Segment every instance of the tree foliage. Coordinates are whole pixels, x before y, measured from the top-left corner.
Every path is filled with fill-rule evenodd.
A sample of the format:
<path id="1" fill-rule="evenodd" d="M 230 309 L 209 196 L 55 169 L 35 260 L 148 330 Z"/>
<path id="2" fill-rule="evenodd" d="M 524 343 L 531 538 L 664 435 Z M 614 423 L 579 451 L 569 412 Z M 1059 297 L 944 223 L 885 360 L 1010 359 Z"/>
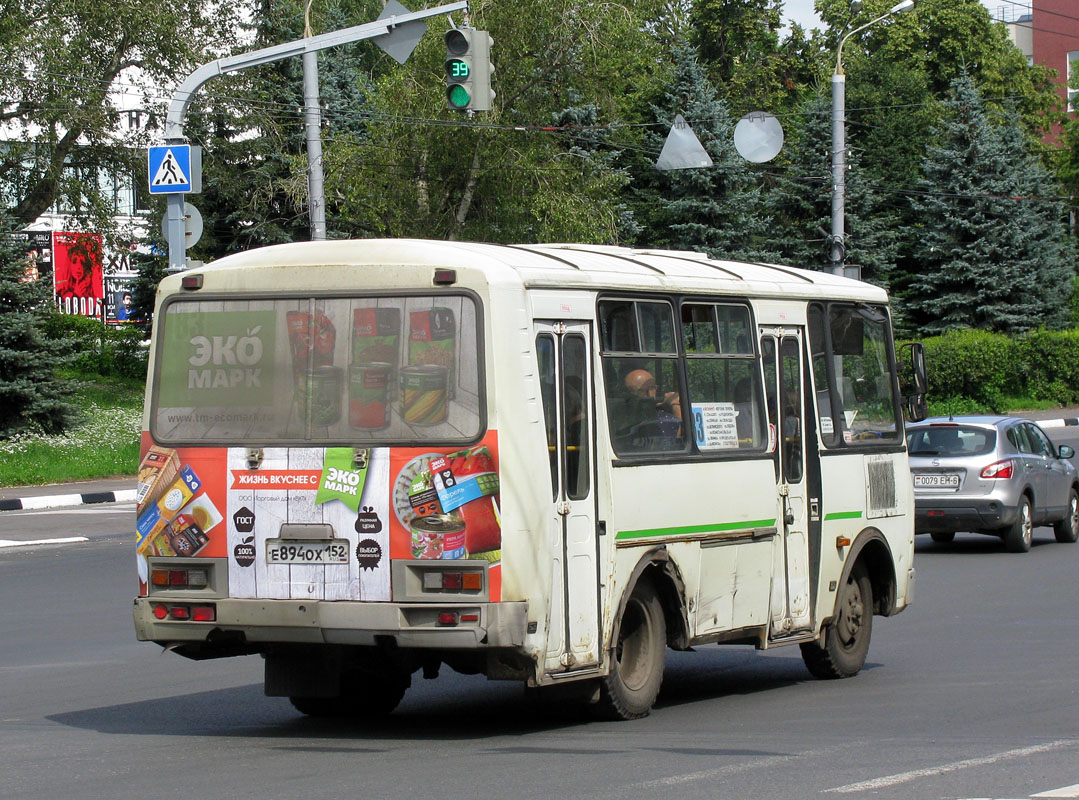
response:
<path id="1" fill-rule="evenodd" d="M 711 167 L 649 172 L 638 179 L 637 203 L 642 220 L 646 223 L 644 244 L 705 252 L 714 257 L 755 259 L 771 257 L 766 234 L 769 222 L 765 213 L 761 189 L 748 164 L 736 152 L 733 141 L 733 124 L 726 105 L 709 82 L 692 46 L 683 44 L 674 48 L 675 72 L 659 104 L 652 109 L 658 126 L 649 137 L 652 151 L 658 153 L 677 116 L 682 115 L 714 162 Z"/>
<path id="2" fill-rule="evenodd" d="M 919 195 L 912 199 L 912 207 L 922 222 L 914 256 L 922 271 L 912 278 L 905 300 L 913 323 L 928 334 L 967 328 L 1017 333 L 1039 325 L 1061 327 L 1066 321 L 1066 286 L 1071 273 L 1070 249 L 1065 246 L 1061 204 L 1053 198 L 1053 184 L 1040 162 L 1026 151 L 1017 112 L 1010 112 L 999 127 L 991 124 L 979 93 L 969 75 L 961 74 L 953 83 L 951 95 L 945 104 L 946 116 L 932 132 L 933 140 L 927 149 Z"/>
<path id="3" fill-rule="evenodd" d="M 44 319 L 50 312 L 51 288 L 44 280 L 30 280 L 25 246 L 15 238 L 12 222 L 5 213 L 0 218 L 0 439 L 8 438 L 22 431 L 31 430 L 53 433 L 62 431 L 74 419 L 74 407 L 69 403 L 70 386 L 56 377 L 56 369 L 63 365 L 68 355 L 67 344 L 48 339 L 43 330 Z"/>
<path id="4" fill-rule="evenodd" d="M 111 229 L 112 193 L 99 182 L 99 174 L 136 174 L 145 142 L 134 132 L 127 134 L 114 99 L 118 94 L 143 96 L 145 107 L 158 108 L 156 94 L 207 58 L 205 54 L 235 39 L 239 2 L 217 3 L 210 0 L 182 0 L 165 4 L 143 0 L 114 0 L 102 3 L 73 0 L 3 0 L 0 12 L 0 57 L 3 61 L 3 102 L 0 119 L 8 128 L 8 140 L 0 155 L 0 178 L 10 196 L 11 215 L 17 224 L 28 225 L 62 198 L 74 211 L 73 219 L 104 233 Z"/>

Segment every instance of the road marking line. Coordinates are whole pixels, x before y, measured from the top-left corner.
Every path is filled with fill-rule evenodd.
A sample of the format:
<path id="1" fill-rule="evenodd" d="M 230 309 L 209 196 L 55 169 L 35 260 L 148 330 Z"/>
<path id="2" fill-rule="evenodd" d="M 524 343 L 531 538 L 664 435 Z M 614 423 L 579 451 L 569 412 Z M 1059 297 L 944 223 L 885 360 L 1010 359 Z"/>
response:
<path id="1" fill-rule="evenodd" d="M 634 788 L 657 788 L 674 786 L 701 780 L 718 778 L 753 769 L 771 767 L 797 760 L 808 758 L 816 758 L 845 748 L 835 747 L 826 749 L 795 754 L 771 756 L 749 761 L 745 761 L 716 768 L 682 775 L 678 775 L 630 784 Z"/>
<path id="2" fill-rule="evenodd" d="M 1032 795 L 1033 798 L 1079 798 L 1079 784 L 1075 784 L 1070 786 L 1060 788 Z"/>
<path id="3" fill-rule="evenodd" d="M 0 548 L 40 545 L 75 543 L 89 541 L 88 537 L 69 537 L 65 538 L 30 540 L 21 541 L 17 540 L 0 540 Z"/>
<path id="4" fill-rule="evenodd" d="M 999 753 L 989 756 L 964 760 L 929 768 L 901 773 L 825 790 L 834 793 L 851 793 L 882 788 L 915 780 L 924 777 L 929 777 L 971 767 L 984 766 L 1010 759 L 1074 746 L 1079 743 L 1075 740 L 1069 739 Z"/>

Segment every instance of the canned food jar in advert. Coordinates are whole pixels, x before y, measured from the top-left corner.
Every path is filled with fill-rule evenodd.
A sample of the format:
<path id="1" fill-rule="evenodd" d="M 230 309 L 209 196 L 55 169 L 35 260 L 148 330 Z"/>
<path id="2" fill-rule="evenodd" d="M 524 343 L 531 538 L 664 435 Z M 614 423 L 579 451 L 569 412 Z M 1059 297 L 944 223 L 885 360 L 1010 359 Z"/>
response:
<path id="1" fill-rule="evenodd" d="M 456 559 L 465 557 L 465 524 L 459 519 L 450 515 L 431 515 L 414 519 L 410 526 L 412 542 L 411 548 L 413 559 Z"/>
<path id="2" fill-rule="evenodd" d="M 298 399 L 301 416 L 306 417 L 310 407 L 311 424 L 326 426 L 339 422 L 341 410 L 341 367 L 317 367 L 309 374 L 301 375 L 298 385 Z"/>
<path id="3" fill-rule="evenodd" d="M 403 367 L 400 371 L 400 381 L 402 393 L 402 416 L 406 423 L 420 425 L 434 425 L 445 421 L 448 413 L 447 380 L 447 372 L 446 367 L 428 365 L 422 366 Z"/>
<path id="4" fill-rule="evenodd" d="M 389 410 L 388 395 L 392 366 L 388 363 L 375 362 L 350 366 L 349 377 L 349 421 L 352 428 L 359 429 L 377 429 L 386 427 L 389 423 Z"/>

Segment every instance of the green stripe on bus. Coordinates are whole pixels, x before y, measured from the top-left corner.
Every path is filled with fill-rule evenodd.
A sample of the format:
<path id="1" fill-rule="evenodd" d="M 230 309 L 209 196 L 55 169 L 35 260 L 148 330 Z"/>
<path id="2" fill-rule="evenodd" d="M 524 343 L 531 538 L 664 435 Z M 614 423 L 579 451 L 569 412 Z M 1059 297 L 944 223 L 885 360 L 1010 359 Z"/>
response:
<path id="1" fill-rule="evenodd" d="M 862 511 L 846 511 L 844 512 L 835 512 L 826 514 L 824 521 L 838 520 L 843 519 L 858 519 L 862 517 Z"/>
<path id="2" fill-rule="evenodd" d="M 687 535 L 705 533 L 716 533 L 734 530 L 768 527 L 774 527 L 777 521 L 772 519 L 697 525 L 624 531 L 617 532 L 616 540 L 636 539 L 649 537 Z"/>

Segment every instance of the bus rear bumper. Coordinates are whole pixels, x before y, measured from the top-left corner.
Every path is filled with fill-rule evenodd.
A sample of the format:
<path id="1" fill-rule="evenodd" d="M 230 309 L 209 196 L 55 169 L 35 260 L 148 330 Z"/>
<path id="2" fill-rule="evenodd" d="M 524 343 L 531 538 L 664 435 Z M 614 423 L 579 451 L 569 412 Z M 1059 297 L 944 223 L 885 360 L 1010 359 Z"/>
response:
<path id="1" fill-rule="evenodd" d="M 527 602 L 412 604 L 306 600 L 220 599 L 194 602 L 166 599 L 156 595 L 152 598 L 139 597 L 134 600 L 134 622 L 138 640 L 170 646 L 240 639 L 255 653 L 264 645 L 287 643 L 306 644 L 375 645 L 392 638 L 401 648 L 474 649 L 522 647 L 527 626 Z M 159 607 L 213 607 L 215 619 L 206 622 L 158 617 L 154 611 Z"/>

